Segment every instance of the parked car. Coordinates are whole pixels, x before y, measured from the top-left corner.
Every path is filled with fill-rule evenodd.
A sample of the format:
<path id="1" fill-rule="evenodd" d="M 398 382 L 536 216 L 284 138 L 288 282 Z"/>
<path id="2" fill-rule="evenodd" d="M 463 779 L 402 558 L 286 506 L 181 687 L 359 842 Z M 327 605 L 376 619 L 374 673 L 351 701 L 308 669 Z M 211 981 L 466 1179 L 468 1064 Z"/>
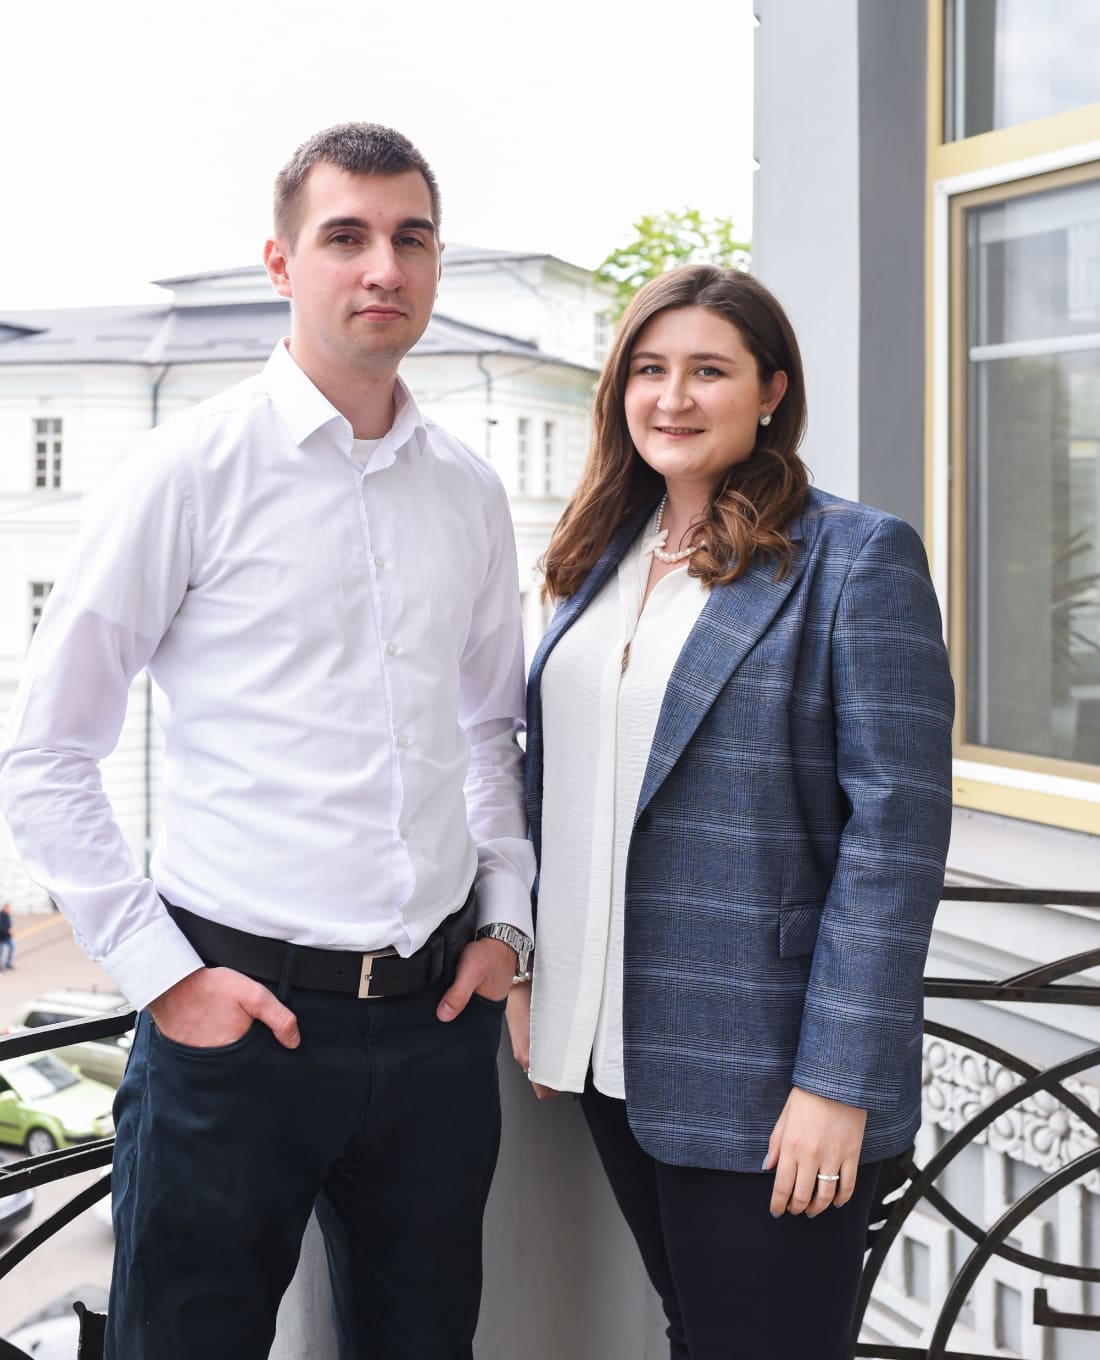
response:
<path id="1" fill-rule="evenodd" d="M 87 1308 L 100 1313 L 105 1313 L 108 1297 L 106 1289 L 98 1285 L 87 1284 L 76 1287 L 48 1304 L 23 1322 L 18 1328 L 7 1336 L 7 1341 L 33 1360 L 71 1360 L 84 1350 L 79 1351 L 81 1325 L 73 1306 L 79 1298 Z M 86 1348 L 90 1354 L 103 1354 L 90 1346 Z M 95 1329 L 88 1327 L 89 1334 Z"/>
<path id="2" fill-rule="evenodd" d="M 79 1321 L 71 1311 L 68 1315 L 49 1318 L 23 1326 L 8 1335 L 6 1339 L 10 1345 L 16 1347 L 18 1354 L 28 1356 L 32 1360 L 70 1360 L 78 1354 L 79 1336 Z"/>
<path id="3" fill-rule="evenodd" d="M 77 1019 L 98 1018 L 115 1010 L 128 1008 L 129 1003 L 120 993 L 71 990 L 60 990 L 45 994 L 24 1004 L 16 1018 L 16 1026 L 31 1028 Z M 57 1048 L 55 1053 L 65 1062 L 78 1068 L 82 1075 L 116 1088 L 121 1082 L 131 1047 L 131 1033 L 86 1041 Z"/>
<path id="4" fill-rule="evenodd" d="M 32 1155 L 40 1155 L 62 1146 L 108 1137 L 113 1134 L 112 1106 L 114 1091 L 107 1085 L 83 1077 L 50 1052 L 0 1062 L 0 1142 L 23 1147 Z"/>

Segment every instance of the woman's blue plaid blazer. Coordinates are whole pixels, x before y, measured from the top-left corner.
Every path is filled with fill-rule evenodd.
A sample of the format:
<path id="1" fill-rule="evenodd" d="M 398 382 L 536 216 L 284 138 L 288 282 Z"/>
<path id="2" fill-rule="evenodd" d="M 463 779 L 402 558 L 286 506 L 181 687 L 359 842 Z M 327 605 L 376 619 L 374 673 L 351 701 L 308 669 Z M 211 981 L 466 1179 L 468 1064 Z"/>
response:
<path id="1" fill-rule="evenodd" d="M 636 813 L 627 866 L 624 977 L 624 1053 L 628 1120 L 643 1149 L 667 1163 L 758 1172 L 791 1084 L 869 1111 L 862 1153 L 864 1162 L 895 1155 L 909 1145 L 920 1122 L 923 967 L 943 879 L 950 825 L 953 689 L 924 548 L 912 527 L 887 514 L 813 490 L 789 530 L 795 551 L 790 573 L 777 581 L 774 560 L 754 565 L 734 584 L 714 588 L 674 667 L 663 702 Z M 543 741 L 539 683 L 548 655 L 604 583 L 642 526 L 634 521 L 618 533 L 576 593 L 559 607 L 532 663 L 528 692 L 527 801 L 535 852 L 540 853 Z"/>

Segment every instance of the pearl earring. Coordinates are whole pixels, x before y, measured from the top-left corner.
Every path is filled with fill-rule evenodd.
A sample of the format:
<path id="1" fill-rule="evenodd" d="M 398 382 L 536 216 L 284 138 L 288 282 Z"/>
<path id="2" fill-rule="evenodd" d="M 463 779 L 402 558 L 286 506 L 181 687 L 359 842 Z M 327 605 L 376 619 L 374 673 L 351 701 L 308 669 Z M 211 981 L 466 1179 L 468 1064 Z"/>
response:
<path id="1" fill-rule="evenodd" d="M 763 411 L 759 418 L 759 424 L 764 427 L 769 426 L 772 420 L 772 413 L 769 411 Z"/>

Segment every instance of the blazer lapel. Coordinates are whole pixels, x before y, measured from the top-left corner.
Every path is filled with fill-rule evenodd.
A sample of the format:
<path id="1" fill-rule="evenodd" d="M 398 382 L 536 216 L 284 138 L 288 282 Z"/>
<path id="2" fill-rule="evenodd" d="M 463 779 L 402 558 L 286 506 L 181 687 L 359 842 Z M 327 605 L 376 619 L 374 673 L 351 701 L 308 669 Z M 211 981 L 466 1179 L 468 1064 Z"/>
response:
<path id="1" fill-rule="evenodd" d="M 775 559 L 755 563 L 733 584 L 714 588 L 677 660 L 666 689 L 637 806 L 635 822 L 675 764 L 722 689 L 755 644 L 762 637 L 802 574 L 806 556 L 801 543 L 796 541 L 790 571 L 782 581 L 775 580 Z"/>

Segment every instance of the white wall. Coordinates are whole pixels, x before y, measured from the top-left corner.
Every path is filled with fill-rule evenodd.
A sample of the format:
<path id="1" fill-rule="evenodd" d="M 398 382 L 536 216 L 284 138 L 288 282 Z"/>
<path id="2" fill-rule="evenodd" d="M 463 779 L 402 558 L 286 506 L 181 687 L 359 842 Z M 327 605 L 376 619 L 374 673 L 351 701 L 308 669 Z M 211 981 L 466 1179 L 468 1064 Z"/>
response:
<path id="1" fill-rule="evenodd" d="M 595 281 L 588 272 L 551 257 L 467 263 L 449 270 L 445 251 L 437 308 L 440 314 L 536 343 L 546 354 L 575 363 L 598 367 L 603 357 L 596 349 L 596 314 L 608 310 L 614 290 Z"/>
<path id="2" fill-rule="evenodd" d="M 809 426 L 803 454 L 819 487 L 854 500 L 859 498 L 860 400 L 860 240 L 858 0 L 832 0 L 826 5 L 796 0 L 754 0 L 759 26 L 756 37 L 756 156 L 760 167 L 756 176 L 752 272 L 776 294 L 788 312 L 799 340 L 805 362 Z"/>

